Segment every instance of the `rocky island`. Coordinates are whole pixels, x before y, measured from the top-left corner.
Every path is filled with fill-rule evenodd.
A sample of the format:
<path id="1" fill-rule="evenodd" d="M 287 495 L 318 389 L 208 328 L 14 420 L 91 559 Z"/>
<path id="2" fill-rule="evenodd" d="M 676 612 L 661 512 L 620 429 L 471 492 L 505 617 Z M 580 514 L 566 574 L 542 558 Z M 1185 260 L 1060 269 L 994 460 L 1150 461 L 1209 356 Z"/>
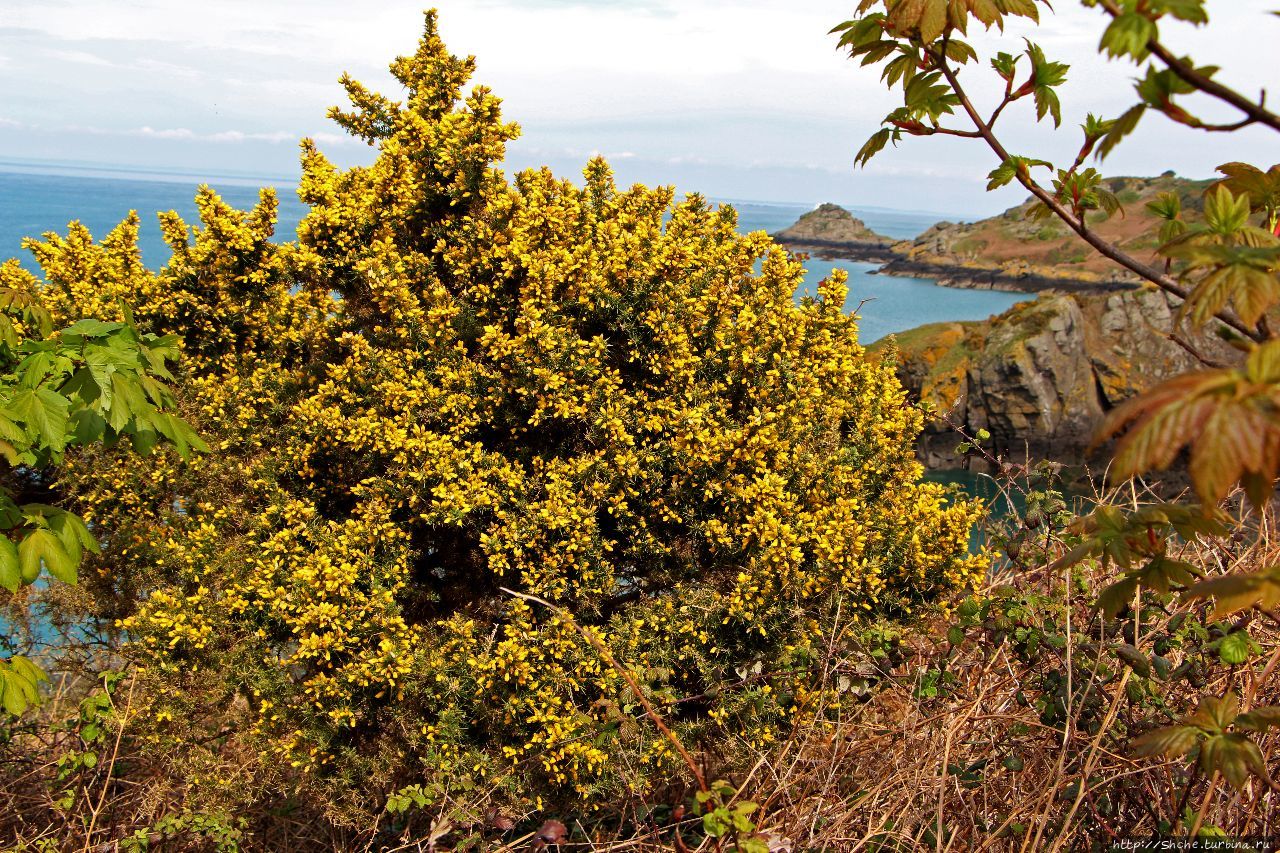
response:
<path id="1" fill-rule="evenodd" d="M 773 235 L 775 240 L 793 250 L 813 254 L 826 259 L 848 259 L 867 262 L 887 264 L 899 258 L 894 249 L 895 241 L 873 231 L 846 209 L 836 204 L 826 203 L 803 215 L 790 227 Z"/>

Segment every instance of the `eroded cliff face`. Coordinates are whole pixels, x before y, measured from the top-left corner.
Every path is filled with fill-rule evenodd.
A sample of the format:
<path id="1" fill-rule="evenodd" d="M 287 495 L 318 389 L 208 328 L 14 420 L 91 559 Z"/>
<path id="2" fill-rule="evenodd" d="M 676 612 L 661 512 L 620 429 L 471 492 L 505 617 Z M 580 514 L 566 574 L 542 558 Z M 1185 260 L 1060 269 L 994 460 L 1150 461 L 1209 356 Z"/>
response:
<path id="1" fill-rule="evenodd" d="M 1177 310 L 1160 291 L 1140 290 L 1108 294 L 1047 294 L 982 323 L 943 323 L 897 335 L 898 375 L 913 396 L 927 402 L 972 433 L 984 428 L 991 434 L 988 447 L 1010 459 L 1051 459 L 1072 464 L 1106 462 L 1104 453 L 1087 460 L 1086 453 L 1106 413 L 1120 403 L 1170 377 L 1202 366 L 1188 351 L 1170 338 Z M 954 467 L 963 463 L 954 452 L 961 439 L 944 420 L 929 425 L 918 447 L 922 458 L 930 467 Z M 1240 354 L 1221 340 L 1200 333 L 1189 340 L 1196 351 L 1218 362 L 1237 362 Z M 872 351 L 889 351 L 888 341 L 873 344 Z"/>

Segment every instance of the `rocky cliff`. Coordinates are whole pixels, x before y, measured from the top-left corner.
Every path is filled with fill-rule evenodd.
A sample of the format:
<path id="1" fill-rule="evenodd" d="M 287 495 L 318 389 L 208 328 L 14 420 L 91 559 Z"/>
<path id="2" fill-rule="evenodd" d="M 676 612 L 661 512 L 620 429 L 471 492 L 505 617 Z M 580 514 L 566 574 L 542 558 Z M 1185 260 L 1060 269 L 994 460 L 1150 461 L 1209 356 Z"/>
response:
<path id="1" fill-rule="evenodd" d="M 870 350 L 897 358 L 899 377 L 914 397 L 928 402 L 973 434 L 983 428 L 991 434 L 988 447 L 1010 459 L 1045 458 L 1079 465 L 1104 415 L 1119 403 L 1175 374 L 1200 367 L 1195 358 L 1169 337 L 1176 311 L 1162 293 L 1146 289 L 1106 294 L 1046 294 L 981 323 L 945 323 L 922 327 L 875 343 Z M 920 456 L 931 467 L 955 467 L 963 462 L 954 453 L 961 439 L 941 420 L 928 426 L 919 446 Z M 1219 362 L 1235 362 L 1240 354 L 1220 340 L 1199 334 L 1191 342 L 1200 353 Z"/>

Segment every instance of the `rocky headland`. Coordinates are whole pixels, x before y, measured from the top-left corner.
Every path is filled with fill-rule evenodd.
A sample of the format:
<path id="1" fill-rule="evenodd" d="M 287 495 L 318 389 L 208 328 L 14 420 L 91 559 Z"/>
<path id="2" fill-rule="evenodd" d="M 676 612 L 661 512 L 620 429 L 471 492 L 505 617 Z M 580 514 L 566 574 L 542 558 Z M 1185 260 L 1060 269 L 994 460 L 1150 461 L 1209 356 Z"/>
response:
<path id="1" fill-rule="evenodd" d="M 776 240 L 791 249 L 823 257 L 881 264 L 881 274 L 933 279 L 945 286 L 1018 292 L 1062 291 L 1099 293 L 1124 291 L 1140 284 L 1135 276 L 1097 253 L 1056 219 L 1037 219 L 1030 215 L 1037 202 L 1031 199 L 996 216 L 969 223 L 939 222 L 912 240 L 895 241 L 874 232 L 844 208 L 827 203 L 801 217 L 796 224 L 774 235 Z M 1194 221 L 1202 209 L 1202 194 L 1211 181 L 1192 181 L 1169 173 L 1153 178 L 1118 177 L 1107 180 L 1107 187 L 1123 205 L 1123 214 L 1107 217 L 1097 212 L 1087 215 L 1093 232 L 1141 259 L 1153 258 L 1160 221 L 1145 206 L 1160 194 L 1170 192 L 1179 195 L 1187 219 Z"/>
<path id="2" fill-rule="evenodd" d="M 1173 376 L 1201 366 L 1195 356 L 1172 338 L 1176 309 L 1163 293 L 1143 286 L 1134 276 L 1095 252 L 1057 220 L 1033 217 L 1034 199 L 996 216 L 971 223 L 940 222 L 912 240 L 895 242 L 875 233 L 849 212 L 833 204 L 822 205 L 774 237 L 786 247 L 822 256 L 881 264 L 880 273 L 933 279 L 945 286 L 1038 293 L 1038 297 L 986 321 L 941 323 L 916 328 L 873 344 L 870 351 L 896 359 L 899 377 L 910 393 L 945 415 L 927 427 L 917 450 L 929 468 L 952 468 L 982 463 L 955 453 L 961 440 L 950 424 L 991 433 L 988 448 L 1011 459 L 1047 459 L 1081 465 L 1107 412 L 1129 398 Z M 1122 216 L 1089 215 L 1089 224 L 1099 235 L 1145 261 L 1154 258 L 1159 221 L 1145 206 L 1161 193 L 1177 193 L 1188 221 L 1199 218 L 1208 181 L 1190 181 L 1169 173 L 1153 178 L 1112 178 L 1106 183 L 1124 207 Z M 1219 339 L 1201 335 L 1190 341 L 1181 338 L 1203 357 L 1223 364 L 1239 361 L 1239 353 Z"/>

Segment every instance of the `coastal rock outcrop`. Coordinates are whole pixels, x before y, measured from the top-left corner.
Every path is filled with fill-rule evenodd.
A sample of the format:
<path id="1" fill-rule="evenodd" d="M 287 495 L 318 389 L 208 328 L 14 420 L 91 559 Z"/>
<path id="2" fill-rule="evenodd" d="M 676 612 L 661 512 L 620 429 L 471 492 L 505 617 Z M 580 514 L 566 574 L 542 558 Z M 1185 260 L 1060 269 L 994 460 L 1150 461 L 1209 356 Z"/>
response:
<path id="1" fill-rule="evenodd" d="M 1120 292 L 1139 285 L 1138 277 L 1089 248 L 1078 236 L 1057 220 L 1034 216 L 1039 202 L 1030 198 L 998 215 L 972 222 L 938 222 L 912 240 L 895 241 L 876 233 L 838 204 L 824 204 L 801 217 L 793 226 L 773 235 L 780 244 L 828 259 L 844 259 L 882 264 L 881 274 L 932 279 L 945 286 L 1016 292 L 1056 291 L 1083 293 Z M 1149 260 L 1159 245 L 1156 235 L 1162 222 L 1147 206 L 1163 193 L 1177 195 L 1188 223 L 1201 219 L 1204 191 L 1213 181 L 1192 181 L 1168 172 L 1155 178 L 1119 177 L 1106 179 L 1106 187 L 1123 206 L 1123 214 L 1109 217 L 1095 210 L 1085 216 L 1091 231 L 1136 257 Z"/>
<path id="2" fill-rule="evenodd" d="M 800 217 L 795 224 L 773 235 L 778 242 L 794 250 L 808 252 L 824 257 L 837 257 L 870 262 L 887 263 L 896 257 L 892 249 L 895 241 L 873 231 L 846 209 L 836 204 L 825 203 Z"/>
<path id="3" fill-rule="evenodd" d="M 991 435 L 987 446 L 1009 459 L 1051 459 L 1072 464 L 1081 463 L 1106 413 L 1122 402 L 1172 376 L 1201 366 L 1195 357 L 1170 337 L 1177 311 L 1162 292 L 1143 289 L 1120 293 L 1086 294 L 1049 293 L 981 323 L 940 323 L 915 329 L 873 345 L 871 350 L 895 353 L 899 377 L 913 397 L 928 402 L 946 417 L 928 426 L 919 444 L 920 457 L 931 467 L 955 467 L 964 463 L 955 453 L 961 440 L 946 420 L 974 433 L 985 428 Z M 1224 342 L 1209 335 L 1180 334 L 1200 355 L 1218 362 L 1238 362 L 1240 354 Z"/>

